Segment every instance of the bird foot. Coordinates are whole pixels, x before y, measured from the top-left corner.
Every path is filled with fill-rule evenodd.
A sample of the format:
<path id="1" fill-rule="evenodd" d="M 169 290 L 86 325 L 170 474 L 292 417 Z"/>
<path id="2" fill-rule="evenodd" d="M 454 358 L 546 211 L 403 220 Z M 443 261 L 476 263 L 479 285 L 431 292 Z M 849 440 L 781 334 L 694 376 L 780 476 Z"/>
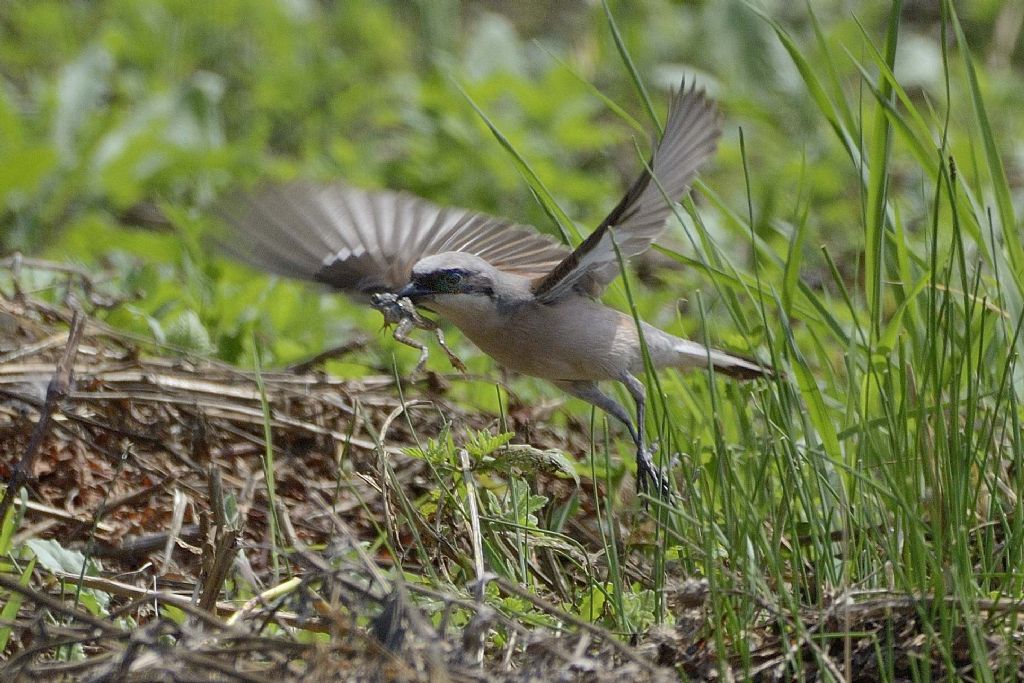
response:
<path id="1" fill-rule="evenodd" d="M 656 448 L 639 447 L 636 455 L 637 475 L 636 484 L 638 493 L 646 493 L 657 492 L 658 497 L 666 500 L 671 497 L 671 487 L 666 473 L 655 465 L 653 458 Z"/>

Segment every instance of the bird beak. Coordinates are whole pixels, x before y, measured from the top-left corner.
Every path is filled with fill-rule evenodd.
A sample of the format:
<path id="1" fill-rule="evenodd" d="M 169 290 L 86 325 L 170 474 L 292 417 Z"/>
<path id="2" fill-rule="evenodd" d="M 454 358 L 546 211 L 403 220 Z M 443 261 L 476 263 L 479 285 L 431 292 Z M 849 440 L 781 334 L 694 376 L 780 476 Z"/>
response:
<path id="1" fill-rule="evenodd" d="M 397 292 L 397 296 L 408 298 L 414 302 L 430 296 L 433 292 L 414 283 L 415 282 L 410 282 Z"/>

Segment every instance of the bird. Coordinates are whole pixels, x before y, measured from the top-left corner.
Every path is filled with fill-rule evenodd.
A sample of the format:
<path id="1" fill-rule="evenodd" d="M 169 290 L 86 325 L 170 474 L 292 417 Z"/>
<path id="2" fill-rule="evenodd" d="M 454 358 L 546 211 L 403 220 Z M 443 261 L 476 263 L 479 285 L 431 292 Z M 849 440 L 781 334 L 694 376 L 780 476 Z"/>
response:
<path id="1" fill-rule="evenodd" d="M 641 334 L 654 368 L 713 368 L 716 373 L 745 380 L 776 375 L 770 364 L 680 338 L 601 302 L 600 293 L 620 275 L 622 261 L 645 252 L 664 232 L 674 211 L 672 204 L 687 195 L 699 169 L 714 153 L 721 133 L 718 106 L 695 84 L 684 83 L 671 96 L 663 133 L 656 139 L 650 160 L 610 213 L 574 250 L 529 226 L 467 209 L 440 206 L 403 191 L 359 189 L 342 182 L 289 181 L 229 194 L 216 210 L 231 232 L 225 246 L 236 257 L 264 271 L 319 283 L 364 301 L 409 301 L 454 325 L 479 349 L 509 370 L 542 379 L 607 413 L 624 425 L 636 449 L 636 484 L 639 492 L 669 492 L 666 475 L 655 465 L 645 430 L 646 388 L 637 377 L 646 371 Z M 634 401 L 635 416 L 601 387 L 604 382 L 621 382 Z"/>

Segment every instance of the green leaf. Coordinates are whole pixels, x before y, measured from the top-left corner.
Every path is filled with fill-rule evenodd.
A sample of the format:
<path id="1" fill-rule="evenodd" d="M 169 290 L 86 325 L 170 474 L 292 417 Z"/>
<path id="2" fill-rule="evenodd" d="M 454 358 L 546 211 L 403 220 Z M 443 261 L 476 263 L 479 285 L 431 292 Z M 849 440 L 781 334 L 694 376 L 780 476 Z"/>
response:
<path id="1" fill-rule="evenodd" d="M 655 111 L 649 95 L 633 59 L 624 41 L 616 21 L 606 0 L 601 0 L 607 22 L 620 57 L 642 101 L 653 124 L 656 128 L 660 137 L 663 131 L 662 126 Z"/>
<path id="2" fill-rule="evenodd" d="M 783 280 L 782 301 L 787 314 L 793 316 L 795 296 L 800 275 L 800 266 L 803 261 L 803 251 L 807 235 L 808 209 L 805 209 L 799 219 L 790 241 Z"/>
<path id="3" fill-rule="evenodd" d="M 602 617 L 607 600 L 606 591 L 612 588 L 610 585 L 602 586 L 596 584 L 591 586 L 583 598 L 580 602 L 578 612 L 582 617 L 591 621 L 597 621 Z"/>
<path id="4" fill-rule="evenodd" d="M 558 227 L 565 242 L 571 245 L 582 241 L 581 235 L 574 223 L 559 206 L 538 175 L 505 135 L 499 129 L 461 86 L 456 86 L 490 130 L 495 139 L 511 154 L 518 168 L 529 184 L 534 195 L 551 220 Z"/>
<path id="5" fill-rule="evenodd" d="M 916 297 L 928 284 L 931 275 L 925 273 L 912 287 L 891 317 L 879 337 L 878 344 L 879 348 L 887 351 L 895 348 L 898 335 L 905 329 L 903 319 L 908 307 L 912 305 Z"/>
<path id="6" fill-rule="evenodd" d="M 180 313 L 166 328 L 166 342 L 175 347 L 202 355 L 206 355 L 212 352 L 213 346 L 209 333 L 195 312 L 190 310 Z"/>
<path id="7" fill-rule="evenodd" d="M 509 443 L 516 435 L 512 432 L 506 432 L 493 435 L 485 430 L 479 431 L 471 431 L 468 436 L 466 446 L 467 451 L 472 455 L 474 459 L 479 459 L 491 454 L 496 450 Z"/>
<path id="8" fill-rule="evenodd" d="M 69 160 L 75 159 L 77 155 L 77 135 L 96 113 L 102 105 L 102 98 L 108 87 L 107 82 L 114 67 L 114 60 L 108 52 L 98 45 L 90 45 L 78 58 L 63 69 L 57 84 L 57 109 L 54 116 L 53 135 L 62 157 Z"/>
<path id="9" fill-rule="evenodd" d="M 85 574 L 92 575 L 95 571 L 92 560 L 87 563 L 84 554 L 78 551 L 65 549 L 57 541 L 50 539 L 31 539 L 25 542 L 38 560 L 40 565 L 50 571 L 78 575 L 83 573 L 83 566 L 85 570 Z"/>

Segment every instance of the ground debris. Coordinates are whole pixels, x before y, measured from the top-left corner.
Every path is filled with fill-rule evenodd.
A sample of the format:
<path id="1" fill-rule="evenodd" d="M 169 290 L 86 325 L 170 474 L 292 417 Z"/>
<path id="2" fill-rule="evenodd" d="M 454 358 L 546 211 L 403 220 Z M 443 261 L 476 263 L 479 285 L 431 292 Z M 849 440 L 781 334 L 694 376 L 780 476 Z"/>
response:
<path id="1" fill-rule="evenodd" d="M 796 614 L 743 595 L 759 616 L 741 644 L 722 637 L 705 581 L 676 577 L 662 589 L 673 623 L 629 639 L 560 609 L 558 599 L 490 575 L 473 584 L 447 579 L 462 570 L 469 543 L 457 524 L 399 528 L 393 512 L 403 499 L 427 498 L 436 487 L 424 461 L 405 452 L 446 430 L 495 428 L 491 419 L 450 406 L 428 382 L 417 400 L 403 400 L 392 376 L 382 374 L 352 381 L 303 372 L 252 373 L 207 360 L 162 356 L 87 316 L 76 346 L 71 383 L 54 407 L 47 407 L 48 388 L 61 358 L 67 356 L 73 310 L 20 295 L 0 299 L 0 486 L 29 448 L 35 448 L 24 496 L 13 502 L 20 518 L 12 544 L 56 542 L 57 550 L 89 558 L 87 572 L 37 567 L 26 584 L 16 571 L 0 571 L 0 609 L 20 595 L 21 609 L 0 627 L 10 626 L 8 647 L 0 655 L 0 680 L 171 681 L 540 681 L 801 680 L 915 680 L 923 669 L 950 678 L 970 674 L 970 648 L 987 647 L 995 670 L 1020 676 L 1021 639 L 1012 635 L 974 644 L 954 633 L 955 650 L 944 660 L 925 639 L 933 598 L 873 592 L 848 593 Z M 528 414 L 534 450 L 508 446 L 505 467 L 549 470 L 546 495 L 577 495 L 568 462 L 546 455 L 545 447 L 565 445 Z M 587 542 L 599 504 L 583 495 L 572 528 L 586 551 L 598 555 L 601 545 Z M 1018 602 L 993 600 L 972 606 L 985 619 L 1022 611 Z M 275 496 L 268 496 L 265 427 L 273 437 Z M 37 447 L 31 445 L 36 426 L 49 409 L 52 424 Z M 529 621 L 496 606 L 504 599 L 531 613 Z M 647 567 L 625 566 L 631 581 L 646 581 Z M 880 671 L 878 651 L 890 649 L 889 670 Z M 487 477 L 503 469 L 485 461 L 477 471 Z M 103 611 L 78 596 L 103 596 Z M 429 558 L 412 550 L 415 530 Z M 578 548 L 550 545 L 568 554 Z"/>
<path id="2" fill-rule="evenodd" d="M 317 374 L 264 371 L 261 391 L 254 374 L 208 360 L 160 356 L 92 318 L 87 318 L 77 348 L 72 383 L 52 414 L 53 425 L 37 452 L 27 481 L 27 500 L 15 500 L 24 539 L 54 539 L 62 549 L 87 556 L 95 572 L 36 571 L 26 587 L 12 574 L 0 574 L 0 593 L 23 597 L 0 673 L 2 680 L 244 680 L 458 680 L 479 681 L 673 679 L 671 672 L 630 654 L 630 648 L 597 626 L 581 631 L 553 616 L 548 629 L 530 628 L 478 601 L 467 591 L 406 584 L 391 571 L 392 557 L 367 550 L 387 524 L 387 500 L 397 487 L 412 498 L 429 489 L 423 461 L 403 455 L 404 448 L 418 443 L 414 428 L 433 436 L 447 427 L 485 429 L 491 421 L 444 404 L 443 395 L 405 403 L 388 374 L 344 381 Z M 20 295 L 0 301 L 0 482 L 8 481 L 45 407 L 46 388 L 67 345 L 72 310 Z M 264 394 L 274 443 L 277 523 L 289 542 L 275 554 L 264 474 Z M 78 588 L 109 598 L 109 617 L 93 615 L 73 598 Z M 237 586 L 223 587 L 234 556 L 234 571 L 258 592 L 244 600 Z M 503 647 L 468 635 L 505 633 Z M 386 456 L 389 480 L 381 480 L 381 456 Z M 386 446 L 378 446 L 381 427 L 387 432 Z M 412 419 L 393 419 L 406 410 Z M 408 571 L 417 559 L 405 556 Z"/>

